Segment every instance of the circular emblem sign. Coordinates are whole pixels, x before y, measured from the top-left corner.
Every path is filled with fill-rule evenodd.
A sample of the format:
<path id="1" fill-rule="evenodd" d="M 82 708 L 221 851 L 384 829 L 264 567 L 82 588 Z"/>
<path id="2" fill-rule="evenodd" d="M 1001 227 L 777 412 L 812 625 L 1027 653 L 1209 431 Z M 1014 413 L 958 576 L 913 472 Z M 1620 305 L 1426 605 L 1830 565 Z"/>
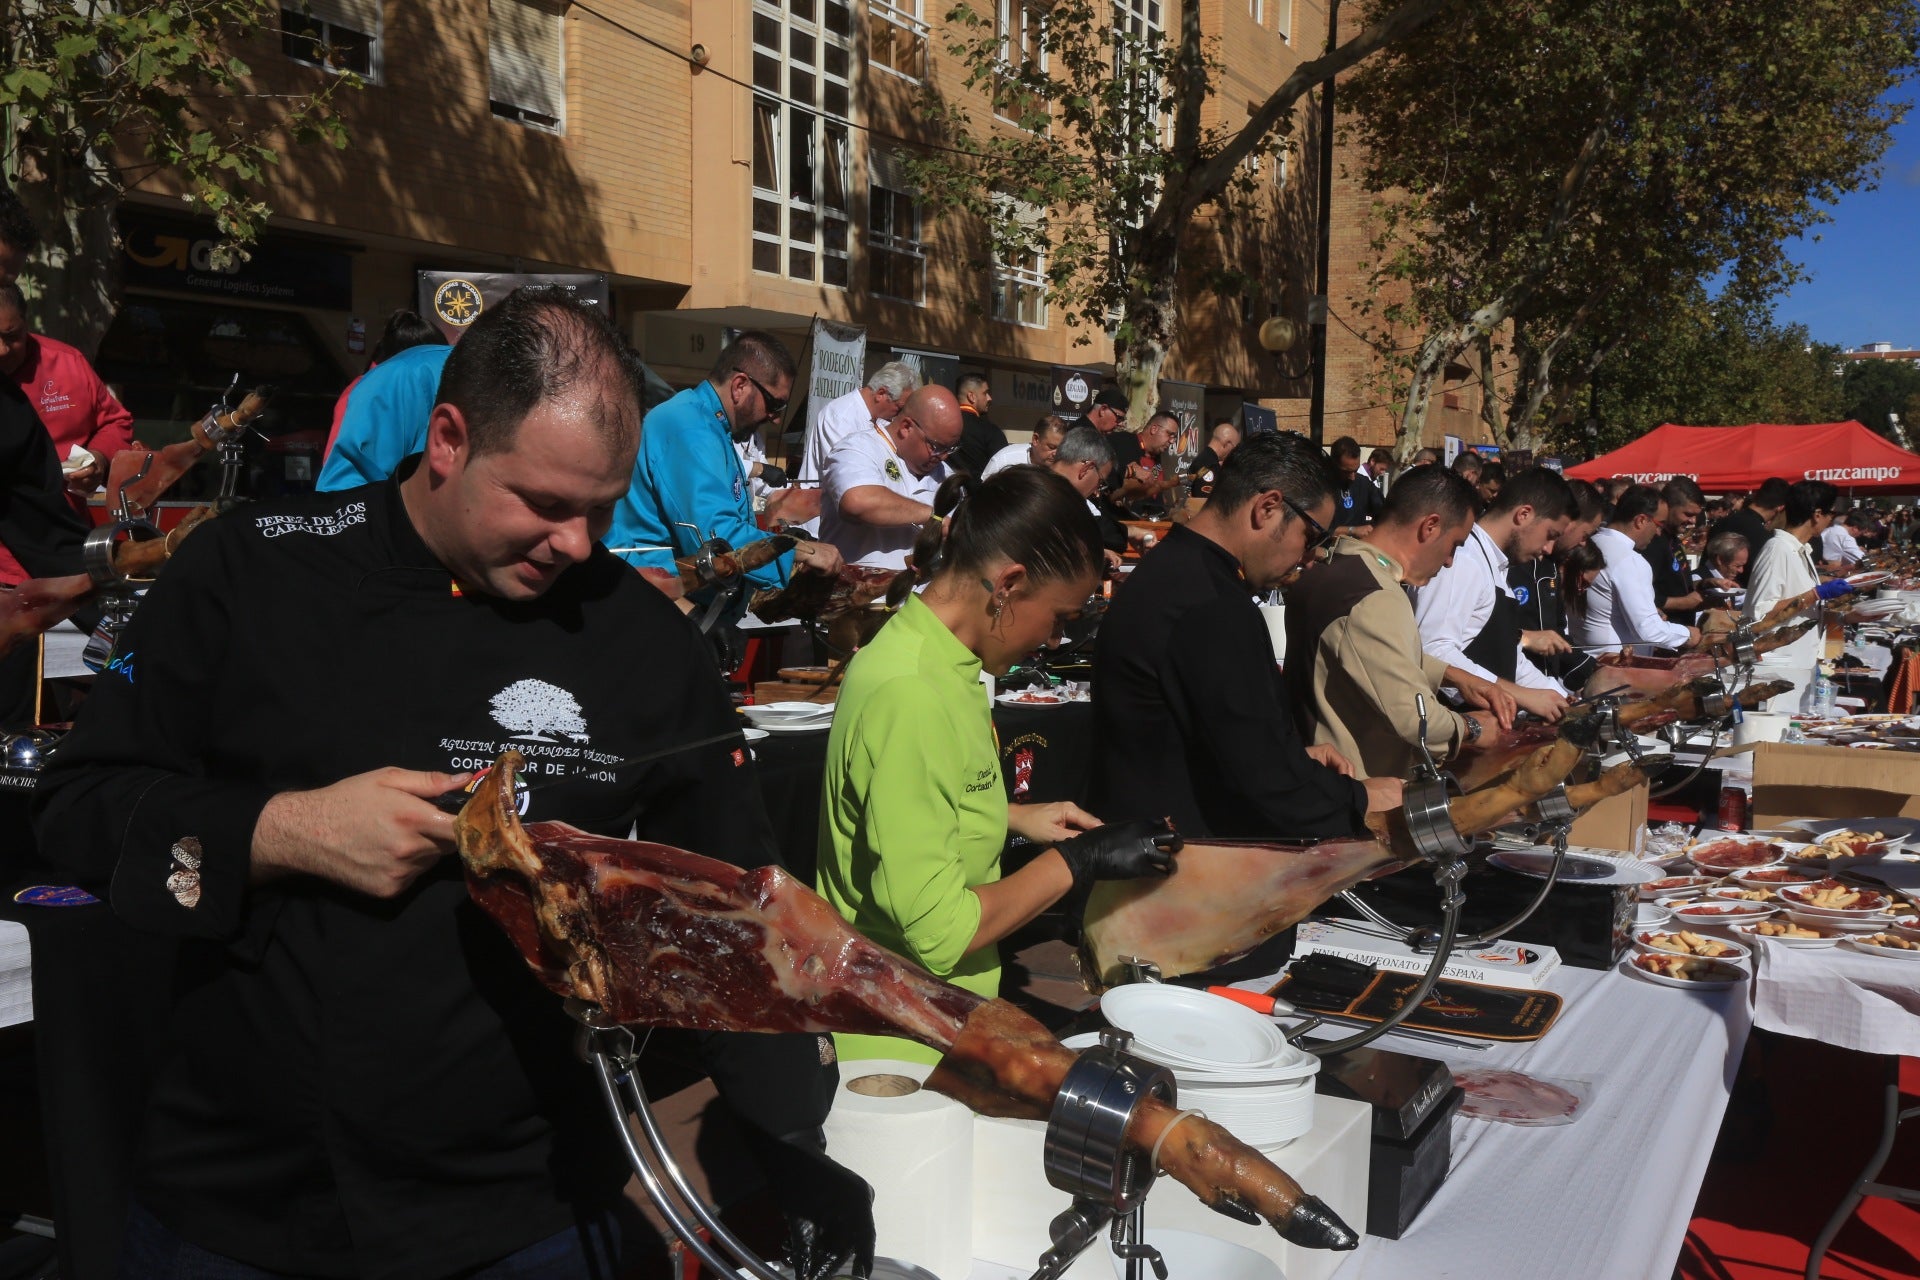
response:
<path id="1" fill-rule="evenodd" d="M 477 288 L 466 280 L 457 278 L 443 282 L 434 293 L 433 308 L 438 318 L 451 326 L 463 328 L 474 322 L 484 309 L 484 302 Z"/>

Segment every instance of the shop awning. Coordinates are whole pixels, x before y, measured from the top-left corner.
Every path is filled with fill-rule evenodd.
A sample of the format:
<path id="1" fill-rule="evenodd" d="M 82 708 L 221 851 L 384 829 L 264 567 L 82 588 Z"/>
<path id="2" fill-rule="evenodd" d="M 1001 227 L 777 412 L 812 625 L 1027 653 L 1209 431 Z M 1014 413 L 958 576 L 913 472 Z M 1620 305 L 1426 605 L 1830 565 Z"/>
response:
<path id="1" fill-rule="evenodd" d="M 1751 490 L 1770 477 L 1825 480 L 1846 489 L 1920 491 L 1920 455 L 1902 448 L 1853 420 L 1836 423 L 1803 425 L 1759 424 L 1717 427 L 1663 425 L 1630 444 L 1566 471 L 1568 477 L 1598 481 L 1625 474 L 1643 483 L 1658 483 L 1675 476 L 1690 476 L 1705 490 L 1721 492 Z"/>

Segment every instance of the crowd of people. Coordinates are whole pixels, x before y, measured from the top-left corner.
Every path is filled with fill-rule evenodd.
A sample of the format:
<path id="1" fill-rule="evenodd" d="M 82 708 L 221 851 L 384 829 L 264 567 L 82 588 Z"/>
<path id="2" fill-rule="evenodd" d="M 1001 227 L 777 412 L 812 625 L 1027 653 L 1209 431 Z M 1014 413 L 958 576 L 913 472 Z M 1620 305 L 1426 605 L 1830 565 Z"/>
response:
<path id="1" fill-rule="evenodd" d="M 1172 874 L 1185 838 L 1355 837 L 1402 801 L 1402 781 L 1423 751 L 1444 762 L 1522 715 L 1558 719 L 1600 652 L 1686 647 L 1707 607 L 1767 608 L 1895 532 L 1864 513 L 1841 524 L 1831 484 L 1770 482 L 1704 530 L 1709 504 L 1692 482 L 1595 486 L 1466 454 L 1450 468 L 1428 451 L 1397 473 L 1386 451 L 1215 422 L 1185 467 L 1171 452 L 1179 421 L 1159 412 L 1130 429 L 1127 397 L 1109 386 L 1077 422 L 1049 415 L 1009 444 L 978 374 L 944 388 L 893 362 L 819 409 L 791 474 L 767 455 L 763 433 L 786 418 L 798 369 L 774 334 L 741 333 L 698 384 L 669 395 L 601 314 L 560 292 L 527 288 L 488 308 L 453 347 L 411 315 L 398 315 L 341 401 L 317 493 L 223 516 L 184 542 L 121 638 L 127 662 L 101 675 L 35 795 L 41 848 L 134 927 L 179 939 L 187 971 L 134 1166 L 127 1275 L 545 1276 L 614 1274 L 645 1232 L 620 1198 L 626 1170 L 559 1009 L 501 935 L 475 925 L 442 807 L 510 743 L 539 740 L 556 783 L 531 796 L 526 818 L 674 844 L 750 866 L 780 861 L 749 754 L 712 742 L 612 776 L 574 776 L 578 767 L 709 740 L 736 718 L 672 563 L 719 538 L 740 549 L 787 528 L 796 545 L 749 574 L 758 586 L 856 568 L 911 573 L 917 588 L 846 668 L 826 749 L 816 886 L 865 935 L 974 992 L 999 994 L 999 942 L 1098 881 Z M 822 1148 L 837 1058 L 927 1056 L 903 1040 L 714 1034 L 692 1040 L 815 1263 L 873 1247 L 867 1190 Z M 1091 782 L 1075 802 L 1010 803 L 983 684 L 1056 639 L 1122 559 L 1142 552 L 1094 639 Z M 90 472 L 57 468 L 77 444 L 104 460 L 129 423 L 56 345 L 26 334 L 26 304 L 0 283 L 4 447 L 60 500 L 42 518 L 70 531 Z M 35 419 L 15 377 L 22 348 L 37 383 L 71 388 Z M 1284 667 L 1255 599 L 1276 591 L 1286 598 Z M 13 548 L 24 574 L 55 562 L 29 537 Z M 1156 546 L 1138 526 L 1173 519 Z M 1010 839 L 1032 855 L 1003 866 Z"/>

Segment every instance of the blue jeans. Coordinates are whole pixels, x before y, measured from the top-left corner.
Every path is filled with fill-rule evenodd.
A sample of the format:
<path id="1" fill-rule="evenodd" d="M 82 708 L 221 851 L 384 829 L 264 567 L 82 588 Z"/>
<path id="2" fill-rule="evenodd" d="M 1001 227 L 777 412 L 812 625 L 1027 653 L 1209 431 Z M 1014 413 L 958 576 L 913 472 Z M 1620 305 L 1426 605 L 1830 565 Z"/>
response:
<path id="1" fill-rule="evenodd" d="M 616 1280 L 632 1265 L 624 1259 L 623 1244 L 633 1246 L 635 1235 L 651 1235 L 638 1213 L 609 1211 L 583 1216 L 578 1225 L 488 1264 L 462 1272 L 447 1280 Z M 300 1280 L 294 1275 L 269 1271 L 208 1251 L 183 1239 L 137 1203 L 130 1205 L 120 1264 L 120 1280 Z"/>

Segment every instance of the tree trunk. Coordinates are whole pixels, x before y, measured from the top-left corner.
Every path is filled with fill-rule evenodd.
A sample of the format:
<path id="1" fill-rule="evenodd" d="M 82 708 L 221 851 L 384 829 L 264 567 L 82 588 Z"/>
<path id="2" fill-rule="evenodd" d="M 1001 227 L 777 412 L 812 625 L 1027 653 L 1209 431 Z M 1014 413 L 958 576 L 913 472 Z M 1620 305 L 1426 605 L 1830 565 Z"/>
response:
<path id="1" fill-rule="evenodd" d="M 1115 382 L 1129 398 L 1128 427 L 1138 430 L 1158 407 L 1158 382 L 1178 331 L 1179 318 L 1175 291 L 1179 268 L 1177 248 L 1170 244 L 1142 243 L 1131 279 L 1124 315 L 1114 341 Z"/>
<path id="2" fill-rule="evenodd" d="M 32 154 L 20 177 L 16 192 L 37 225 L 43 242 L 21 282 L 32 298 L 32 328 L 74 346 L 92 360 L 118 306 L 121 285 L 120 244 L 114 219 L 120 195 L 95 167 L 75 158 L 42 151 Z"/>

